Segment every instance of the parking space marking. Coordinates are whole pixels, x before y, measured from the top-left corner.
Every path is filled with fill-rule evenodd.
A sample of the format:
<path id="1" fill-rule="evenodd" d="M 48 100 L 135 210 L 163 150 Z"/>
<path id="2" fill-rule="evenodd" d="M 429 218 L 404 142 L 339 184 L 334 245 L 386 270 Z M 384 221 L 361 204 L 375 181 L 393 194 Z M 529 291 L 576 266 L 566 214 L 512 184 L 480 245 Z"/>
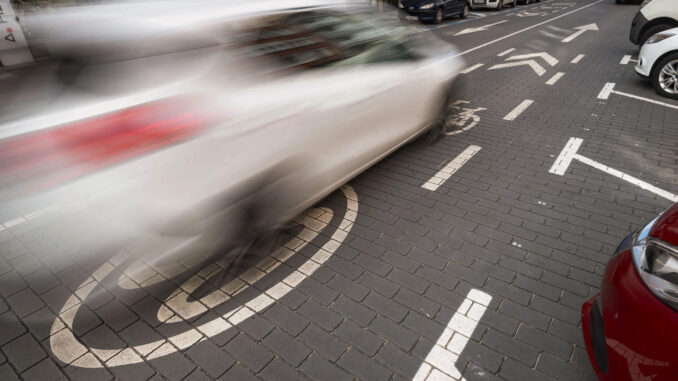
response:
<path id="1" fill-rule="evenodd" d="M 186 349 L 195 342 L 194 338 L 211 337 L 227 330 L 265 309 L 286 295 L 324 264 L 342 244 L 351 230 L 358 213 L 358 196 L 350 185 L 344 185 L 341 189 L 346 198 L 346 210 L 341 222 L 328 241 L 293 272 L 249 301 L 209 321 L 168 338 L 179 350 Z M 65 302 L 51 328 L 49 343 L 51 351 L 56 358 L 67 364 L 77 360 L 77 366 L 81 368 L 103 368 L 103 364 L 93 356 L 86 357 L 83 352 L 89 352 L 106 355 L 102 358 L 111 358 L 122 349 L 105 349 L 84 347 L 75 336 L 72 330 L 79 309 L 87 298 L 115 268 L 111 263 L 123 263 L 130 254 L 124 251 L 94 271 Z M 109 359 L 108 366 L 121 366 L 144 362 L 142 356 L 134 355 L 132 356 L 116 356 L 114 365 Z M 148 353 L 142 349 L 150 347 L 157 348 L 164 343 L 166 339 L 160 339 L 154 342 L 142 344 L 124 349 L 141 353 Z M 322 229 L 329 225 L 329 220 L 310 221 L 306 226 L 312 229 Z M 170 355 L 178 350 L 173 348 L 172 350 L 158 355 L 148 354 L 149 359 Z M 291 254 L 296 254 L 305 244 L 295 246 Z M 302 231 L 297 236 L 298 240 L 306 242 Z M 307 217 L 313 219 L 319 213 L 307 213 Z M 279 260 L 274 252 L 270 258 Z M 245 284 L 246 289 L 251 285 Z"/>
<path id="2" fill-rule="evenodd" d="M 479 63 L 472 66 L 465 69 L 466 70 L 461 71 L 461 74 L 467 74 L 485 65 L 483 63 Z"/>
<path id="3" fill-rule="evenodd" d="M 626 65 L 630 62 L 639 62 L 636 60 L 632 59 L 632 56 L 630 55 L 624 55 L 621 61 L 620 62 L 621 65 Z"/>
<path id="4" fill-rule="evenodd" d="M 514 120 L 531 105 L 534 103 L 534 100 L 526 99 L 517 106 L 503 118 L 504 120 L 508 121 L 512 121 Z"/>
<path id="5" fill-rule="evenodd" d="M 451 161 L 442 169 L 439 171 L 425 183 L 421 187 L 428 190 L 436 191 L 440 185 L 446 181 L 478 152 L 481 150 L 481 147 L 475 145 L 471 145 Z"/>
<path id="6" fill-rule="evenodd" d="M 428 381 L 448 379 L 451 377 L 455 379 L 462 379 L 462 374 L 456 366 L 456 362 L 466 346 L 492 299 L 492 296 L 478 289 L 471 289 L 428 354 L 415 375 L 412 381 Z"/>
<path id="7" fill-rule="evenodd" d="M 580 62 L 585 56 L 585 54 L 578 54 L 571 62 L 572 64 L 576 64 Z"/>
<path id="8" fill-rule="evenodd" d="M 563 77 L 565 73 L 561 72 L 559 72 L 552 76 L 546 83 L 546 85 L 554 85 L 559 79 Z"/>
<path id="9" fill-rule="evenodd" d="M 576 138 L 570 138 L 565 146 L 548 172 L 557 175 L 563 175 L 566 171 L 582 143 L 584 139 Z"/>
<path id="10" fill-rule="evenodd" d="M 577 152 L 583 141 L 581 138 L 571 137 L 548 172 L 557 175 L 563 176 L 573 160 L 577 160 L 585 164 L 618 178 L 626 181 L 641 188 L 673 202 L 678 202 L 678 195 L 671 193 L 639 179 L 579 154 Z"/>
<path id="11" fill-rule="evenodd" d="M 598 99 L 602 99 L 604 100 L 608 99 L 611 94 L 615 94 L 626 97 L 658 105 L 678 110 L 678 106 L 676 105 L 636 95 L 614 90 L 616 83 L 606 83 L 601 91 L 598 96 Z"/>
<path id="12" fill-rule="evenodd" d="M 512 33 L 508 34 L 496 39 L 466 50 L 455 55 L 456 56 L 462 56 L 474 51 L 485 47 L 508 38 L 515 36 L 524 32 L 538 27 L 547 24 L 551 22 L 582 10 L 602 2 L 604 0 L 597 0 L 597 1 L 552 18 L 522 29 Z"/>
<path id="13" fill-rule="evenodd" d="M 498 54 L 497 55 L 497 56 L 502 57 L 516 50 L 516 48 L 510 48 Z"/>

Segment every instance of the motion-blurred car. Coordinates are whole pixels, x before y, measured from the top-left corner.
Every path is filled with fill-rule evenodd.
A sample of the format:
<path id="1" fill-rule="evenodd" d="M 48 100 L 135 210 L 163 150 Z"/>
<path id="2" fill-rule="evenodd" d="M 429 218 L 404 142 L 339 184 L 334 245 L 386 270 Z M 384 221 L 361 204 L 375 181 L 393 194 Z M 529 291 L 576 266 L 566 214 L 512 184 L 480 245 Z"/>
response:
<path id="1" fill-rule="evenodd" d="M 636 72 L 643 78 L 650 79 L 657 93 L 663 96 L 675 99 L 678 99 L 678 28 L 674 28 L 656 34 L 649 38 L 641 48 L 637 64 L 635 68 Z"/>
<path id="2" fill-rule="evenodd" d="M 414 18 L 423 21 L 431 21 L 436 24 L 441 23 L 445 18 L 453 16 L 458 16 L 463 19 L 467 17 L 471 8 L 469 0 L 398 0 L 398 8 L 402 9 Z"/>
<path id="3" fill-rule="evenodd" d="M 242 243 L 262 231 L 279 226 L 401 146 L 438 125 L 446 107 L 450 85 L 463 64 L 452 47 L 421 33 L 408 35 L 369 8 L 349 5 L 345 2 L 279 1 L 147 2 L 69 7 L 27 17 L 23 22 L 30 36 L 44 36 L 40 41 L 30 41 L 49 51 L 49 61 L 7 72 L 7 78 L 15 76 L 17 89 L 0 106 L 0 217 L 7 221 L 3 228 L 19 228 L 18 224 L 51 216 L 51 231 L 38 222 L 38 234 L 60 244 L 76 235 L 87 239 L 90 254 L 100 247 L 143 237 L 160 237 L 166 247 L 157 256 L 197 251 L 210 251 Z"/>
<path id="4" fill-rule="evenodd" d="M 642 46 L 650 37 L 658 33 L 671 28 L 678 27 L 678 7 L 675 0 L 644 0 L 641 5 L 640 9 L 637 13 L 632 22 L 630 33 L 630 39 L 632 43 Z"/>
<path id="5" fill-rule="evenodd" d="M 643 380 L 669 381 L 678 379 L 678 354 L 676 350 L 678 332 L 675 328 L 678 324 L 678 203 L 640 230 L 630 235 L 623 240 L 606 269 L 600 294 L 585 303 L 582 308 L 582 328 L 589 356 L 595 370 L 601 380 L 629 381 Z"/>

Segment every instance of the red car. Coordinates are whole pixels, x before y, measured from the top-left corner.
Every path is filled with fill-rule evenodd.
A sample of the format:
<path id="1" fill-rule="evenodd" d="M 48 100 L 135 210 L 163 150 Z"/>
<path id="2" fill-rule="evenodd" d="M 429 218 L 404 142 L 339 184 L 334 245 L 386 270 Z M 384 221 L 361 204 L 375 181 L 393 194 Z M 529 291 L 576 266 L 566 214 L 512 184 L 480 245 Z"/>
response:
<path id="1" fill-rule="evenodd" d="M 600 379 L 620 381 L 631 380 L 678 381 L 678 203 L 651 222 L 640 231 L 632 234 L 623 240 L 606 269 L 600 294 L 585 303 L 582 308 L 582 328 L 590 360 Z"/>

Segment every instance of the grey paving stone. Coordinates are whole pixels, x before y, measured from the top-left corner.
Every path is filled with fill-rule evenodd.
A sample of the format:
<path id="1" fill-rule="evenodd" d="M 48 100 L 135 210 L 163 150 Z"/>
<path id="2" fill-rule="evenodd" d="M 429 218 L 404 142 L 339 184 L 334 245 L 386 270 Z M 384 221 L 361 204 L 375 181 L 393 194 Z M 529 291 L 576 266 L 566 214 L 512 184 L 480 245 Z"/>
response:
<path id="1" fill-rule="evenodd" d="M 299 369 L 303 373 L 308 377 L 314 380 L 322 381 L 327 380 L 352 380 L 353 376 L 331 363 L 316 354 L 311 354 L 306 360 Z"/>
<path id="2" fill-rule="evenodd" d="M 349 320 L 345 320 L 335 331 L 334 334 L 348 342 L 353 346 L 359 349 L 370 356 L 375 354 L 378 349 L 382 346 L 384 341 L 366 329 L 361 328 L 361 327 Z"/>
<path id="3" fill-rule="evenodd" d="M 276 358 L 266 366 L 263 371 L 259 373 L 259 377 L 265 380 L 278 381 L 294 381 L 302 379 L 305 379 L 305 377 L 283 361 L 278 358 Z"/>
<path id="4" fill-rule="evenodd" d="M 227 371 L 236 362 L 233 358 L 211 342 L 207 340 L 202 340 L 194 345 L 184 353 L 195 362 L 197 366 L 204 370 L 209 375 L 214 378 L 217 378 Z"/>
<path id="5" fill-rule="evenodd" d="M 369 308 L 397 322 L 401 321 L 406 316 L 408 309 L 395 301 L 388 299 L 375 292 L 371 292 L 365 299 L 364 302 Z"/>
<path id="6" fill-rule="evenodd" d="M 33 366 L 27 370 L 21 375 L 24 380 L 29 381 L 35 380 L 38 381 L 46 381 L 67 380 L 66 376 L 63 374 L 50 358 L 46 358 L 39 363 Z"/>
<path id="7" fill-rule="evenodd" d="M 411 349 L 417 341 L 419 336 L 401 325 L 396 323 L 389 319 L 382 316 L 379 316 L 370 324 L 369 329 L 385 340 L 395 344 L 407 351 Z M 369 354 L 374 354 L 367 351 L 365 352 Z"/>
<path id="8" fill-rule="evenodd" d="M 277 326 L 285 330 L 293 336 L 296 336 L 303 331 L 305 327 L 309 325 L 309 321 L 302 316 L 290 310 L 286 307 L 280 304 L 277 304 L 265 311 L 264 316 L 274 323 Z"/>
<path id="9" fill-rule="evenodd" d="M 20 380 L 19 377 L 11 367 L 9 364 L 5 364 L 0 366 L 0 379 L 9 381 Z"/>
<path id="10" fill-rule="evenodd" d="M 534 348 L 504 334 L 490 328 L 486 333 L 483 339 L 482 344 L 493 350 L 501 352 L 531 367 L 535 365 L 539 351 L 538 349 Z"/>
<path id="11" fill-rule="evenodd" d="M 17 371 L 22 372 L 40 361 L 47 356 L 47 355 L 40 345 L 30 334 L 27 333 L 2 346 L 2 349 L 8 360 Z"/>
<path id="12" fill-rule="evenodd" d="M 231 367 L 228 372 L 226 372 L 223 376 L 219 378 L 219 380 L 228 381 L 233 380 L 244 381 L 255 380 L 259 380 L 252 372 L 241 365 L 237 363 Z"/>
<path id="13" fill-rule="evenodd" d="M 393 372 L 389 370 L 374 360 L 365 357 L 365 356 L 354 349 L 349 349 L 338 361 L 339 365 L 350 372 L 350 374 L 364 380 L 386 380 L 390 379 Z"/>
<path id="14" fill-rule="evenodd" d="M 324 331 L 314 324 L 310 324 L 299 337 L 301 341 L 308 345 L 323 355 L 323 356 L 331 361 L 336 361 L 347 348 L 347 345 L 334 336 Z"/>
<path id="15" fill-rule="evenodd" d="M 238 361 L 243 363 L 255 372 L 258 372 L 275 357 L 268 351 L 254 342 L 248 337 L 241 333 L 228 343 L 224 348 Z"/>
<path id="16" fill-rule="evenodd" d="M 296 340 L 288 334 L 279 329 L 275 329 L 264 339 L 263 343 L 267 346 L 280 357 L 290 364 L 295 367 L 299 366 L 308 356 L 312 352 L 307 346 Z"/>
<path id="17" fill-rule="evenodd" d="M 10 311 L 0 315 L 0 322 L 2 326 L 2 329 L 0 329 L 0 345 L 3 345 L 8 342 L 19 336 L 27 330 L 24 327 L 13 313 Z"/>

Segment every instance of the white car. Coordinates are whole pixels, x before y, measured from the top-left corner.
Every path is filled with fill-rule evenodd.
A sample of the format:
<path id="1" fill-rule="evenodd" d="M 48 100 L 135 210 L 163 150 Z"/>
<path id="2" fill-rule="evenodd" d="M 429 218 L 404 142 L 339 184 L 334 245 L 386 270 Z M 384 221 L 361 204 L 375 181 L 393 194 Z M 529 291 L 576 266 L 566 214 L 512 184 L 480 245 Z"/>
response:
<path id="1" fill-rule="evenodd" d="M 678 3 L 674 0 L 644 0 L 641 5 L 640 9 L 637 13 L 632 22 L 630 33 L 629 37 L 632 43 L 642 46 L 648 38 L 662 31 L 676 27 L 678 27 Z M 621 1 L 617 0 L 618 4 Z"/>
<path id="2" fill-rule="evenodd" d="M 240 244 L 262 231 L 281 225 L 395 150 L 438 125 L 445 110 L 450 85 L 464 64 L 454 48 L 427 34 L 406 34 L 370 8 L 351 6 L 344 2 L 275 0 L 251 2 L 235 1 L 145 2 L 68 7 L 23 19 L 30 36 L 46 36 L 37 42 L 47 50 L 52 60 L 8 72 L 3 80 L 17 76 L 14 97 L 0 102 L 0 228 L 43 237 L 62 244 L 78 236 L 86 241 L 87 250 L 77 249 L 81 255 L 90 255 L 105 247 L 144 238 L 160 238 L 165 246 L 157 256 L 210 250 Z M 23 229 L 23 225 L 35 226 L 35 231 Z"/>
<path id="3" fill-rule="evenodd" d="M 517 0 L 471 0 L 471 7 L 473 10 L 478 9 L 488 9 L 501 10 L 504 6 L 509 5 L 512 7 L 515 7 L 517 3 Z"/>
<path id="4" fill-rule="evenodd" d="M 656 34 L 649 38 L 641 48 L 637 64 L 635 68 L 636 72 L 641 76 L 651 80 L 655 89 L 660 95 L 678 100 L 678 28 L 674 28 Z"/>

